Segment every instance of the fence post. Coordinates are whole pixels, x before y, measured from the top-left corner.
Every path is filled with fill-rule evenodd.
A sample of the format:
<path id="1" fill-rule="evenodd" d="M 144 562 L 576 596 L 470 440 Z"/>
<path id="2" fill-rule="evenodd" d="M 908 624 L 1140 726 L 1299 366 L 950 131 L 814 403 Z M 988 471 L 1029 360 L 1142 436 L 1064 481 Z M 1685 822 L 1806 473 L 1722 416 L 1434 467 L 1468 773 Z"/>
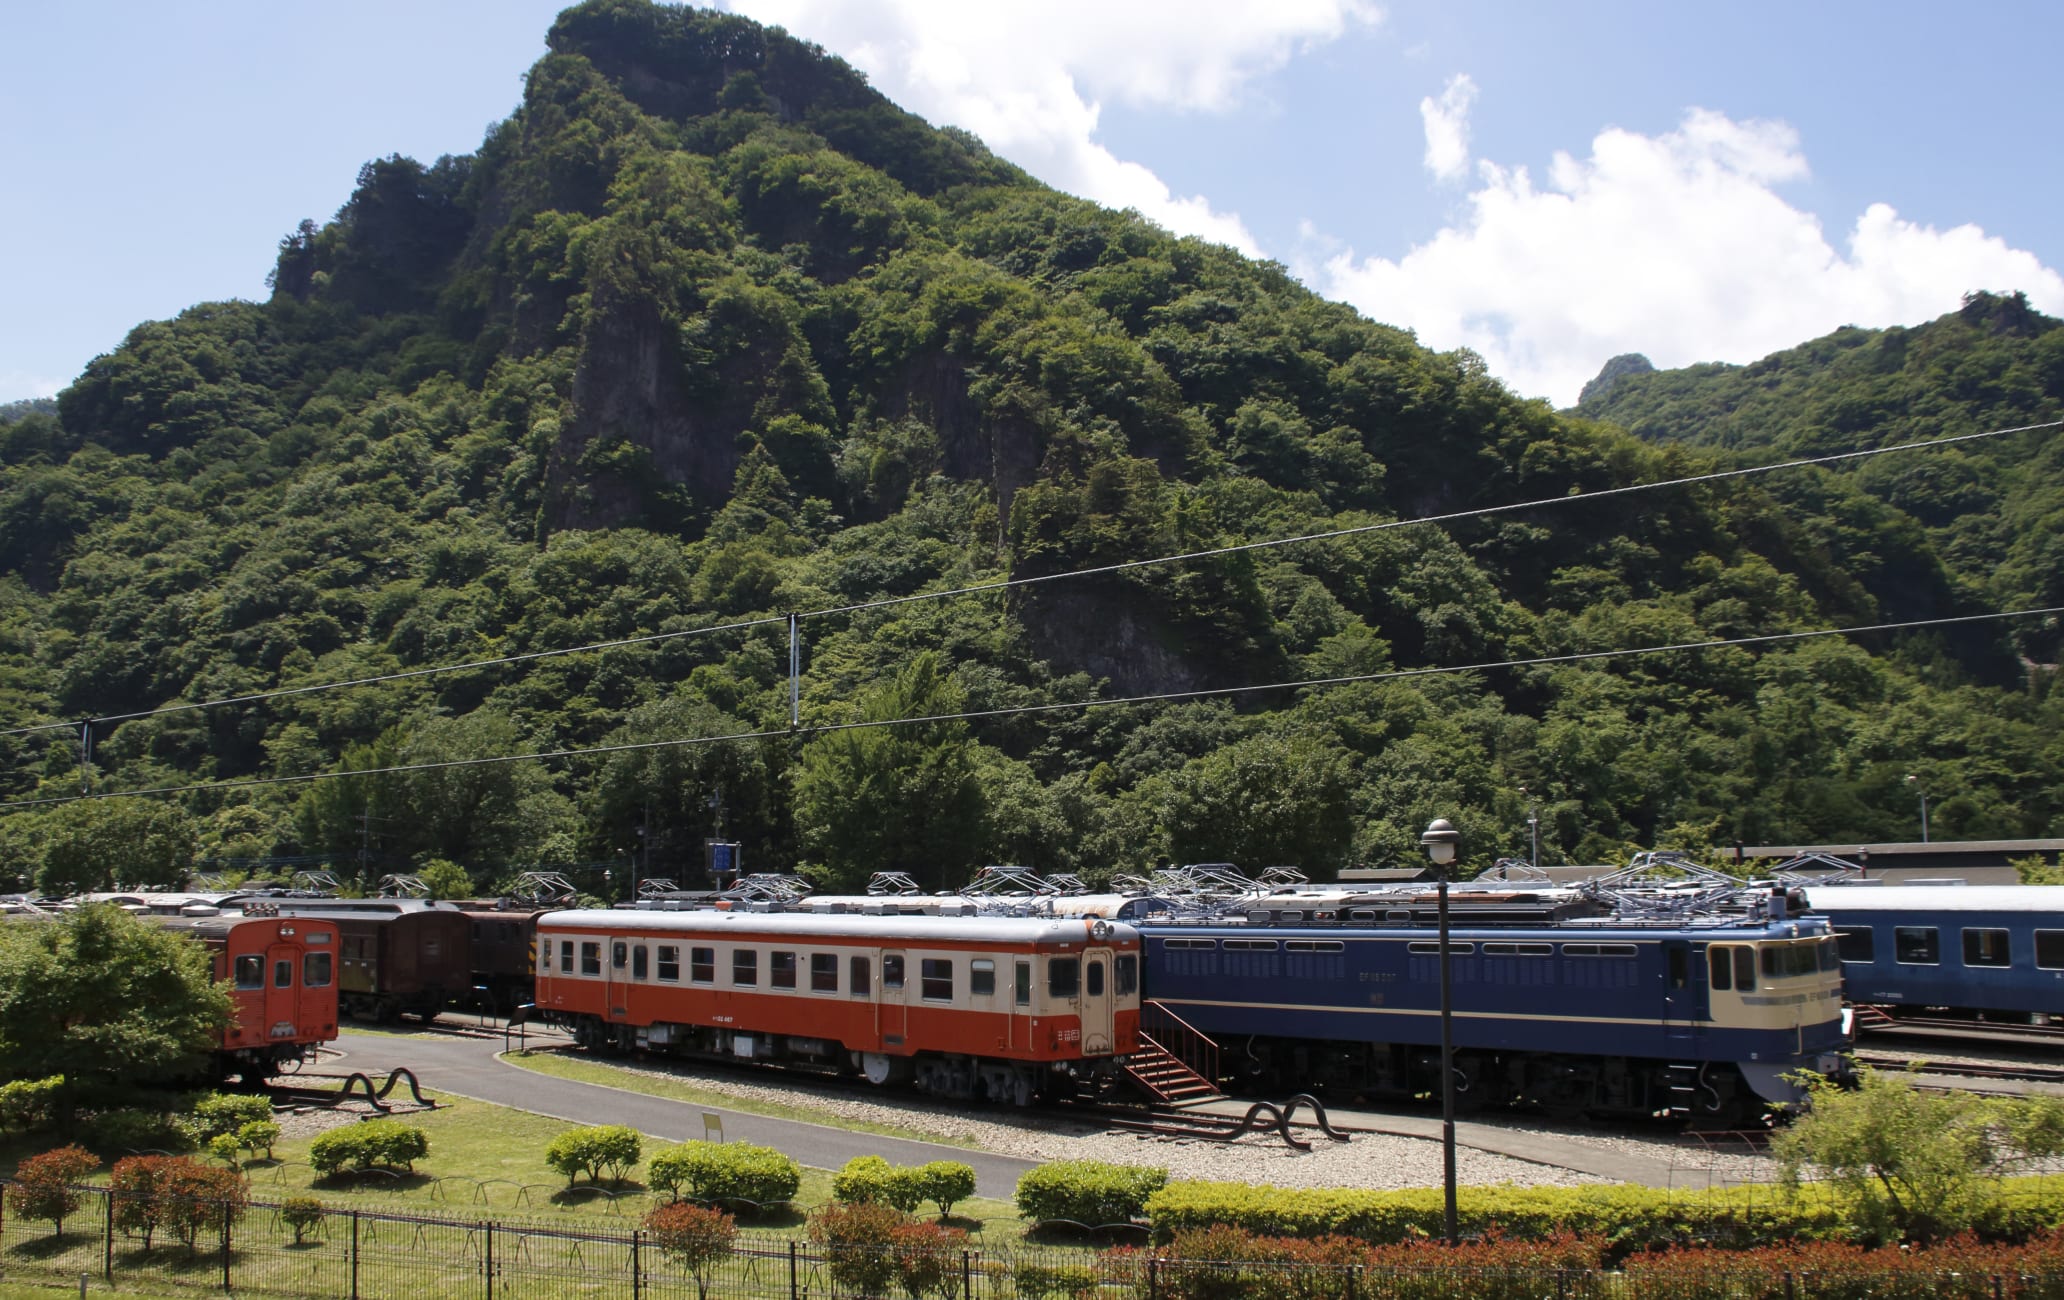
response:
<path id="1" fill-rule="evenodd" d="M 972 1300 L 972 1275 L 971 1252 L 964 1248 L 962 1252 L 963 1260 L 963 1300 Z"/>
<path id="2" fill-rule="evenodd" d="M 642 1230 L 634 1229 L 631 1242 L 632 1284 L 632 1300 L 639 1300 L 642 1288 L 641 1261 Z"/>
<path id="3" fill-rule="evenodd" d="M 1557 1273 L 1557 1290 L 1558 1300 L 1567 1300 L 1569 1279 L 1568 1270 L 1558 1268 Z"/>
<path id="4" fill-rule="evenodd" d="M 1347 1300 L 1359 1300 L 1360 1294 L 1360 1278 L 1363 1266 L 1359 1264 L 1350 1264 L 1347 1282 Z"/>
<path id="5" fill-rule="evenodd" d="M 1785 1300 L 1795 1300 L 1794 1277 L 1792 1271 L 1786 1270 L 1783 1275 Z"/>
<path id="6" fill-rule="evenodd" d="M 799 1276 L 798 1243 L 792 1238 L 788 1244 L 788 1268 L 790 1300 L 799 1300 Z"/>
<path id="7" fill-rule="evenodd" d="M 231 1266 L 232 1243 L 231 1232 L 231 1203 L 225 1199 L 222 1203 L 221 1243 L 222 1259 L 222 1287 L 225 1292 L 232 1291 Z"/>
<path id="8" fill-rule="evenodd" d="M 113 1237 L 114 1232 L 113 1215 L 114 1194 L 111 1187 L 103 1193 L 105 1226 L 104 1231 L 104 1277 L 112 1282 Z"/>
<path id="9" fill-rule="evenodd" d="M 484 1267 L 486 1300 L 493 1300 L 495 1267 L 494 1262 L 494 1230 L 492 1220 L 487 1220 L 484 1225 L 485 1237 Z"/>
<path id="10" fill-rule="evenodd" d="M 354 1209 L 349 1212 L 351 1232 L 350 1245 L 350 1300 L 359 1300 L 360 1234 L 360 1213 Z"/>
<path id="11" fill-rule="evenodd" d="M 1159 1257 L 1150 1257 L 1147 1270 L 1148 1290 L 1148 1300 L 1158 1300 L 1159 1294 Z"/>

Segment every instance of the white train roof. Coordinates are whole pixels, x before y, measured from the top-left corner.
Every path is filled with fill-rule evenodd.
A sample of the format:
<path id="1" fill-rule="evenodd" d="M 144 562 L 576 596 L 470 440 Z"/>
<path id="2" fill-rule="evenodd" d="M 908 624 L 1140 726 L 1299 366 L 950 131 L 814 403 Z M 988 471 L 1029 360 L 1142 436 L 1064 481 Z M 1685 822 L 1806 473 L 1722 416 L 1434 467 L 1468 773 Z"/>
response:
<path id="1" fill-rule="evenodd" d="M 2064 915 L 2064 887 L 2011 885 L 1989 886 L 1952 885 L 1940 886 L 1896 886 L 1842 885 L 1834 886 L 1808 886 L 1808 910 L 1832 916 L 1876 912 L 2010 912 Z"/>
<path id="2" fill-rule="evenodd" d="M 776 936 L 855 938 L 908 943 L 978 941 L 1017 944 L 1077 943 L 1092 940 L 1137 942 L 1139 932 L 1129 925 L 1099 920 L 1046 918 L 833 915 L 800 913 L 703 910 L 685 911 L 644 911 L 613 909 L 578 909 L 549 912 L 538 919 L 539 931 L 569 929 L 652 935 L 690 935 L 760 939 Z"/>

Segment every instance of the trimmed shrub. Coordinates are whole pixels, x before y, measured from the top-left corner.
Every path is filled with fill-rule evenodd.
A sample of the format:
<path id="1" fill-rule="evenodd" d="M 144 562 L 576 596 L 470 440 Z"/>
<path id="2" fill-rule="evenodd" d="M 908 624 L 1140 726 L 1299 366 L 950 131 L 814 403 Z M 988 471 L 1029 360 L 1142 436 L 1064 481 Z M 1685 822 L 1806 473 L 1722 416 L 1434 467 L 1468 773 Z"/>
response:
<path id="1" fill-rule="evenodd" d="M 1070 1221 L 1090 1227 L 1129 1222 L 1142 1215 L 1150 1199 L 1168 1185 L 1167 1169 L 1079 1160 L 1052 1162 L 1025 1173 L 1016 1185 L 1014 1200 L 1021 1215 L 1034 1221 Z"/>
<path id="2" fill-rule="evenodd" d="M 1019 1300 L 1094 1300 L 1102 1279 L 1098 1269 L 1085 1265 L 1038 1263 L 1020 1260 L 1012 1269 L 1012 1282 Z"/>
<path id="3" fill-rule="evenodd" d="M 221 1161 L 228 1167 L 238 1168 L 241 1146 L 235 1135 L 223 1134 L 210 1139 L 207 1145 L 209 1157 Z"/>
<path id="4" fill-rule="evenodd" d="M 254 1155 L 262 1149 L 267 1159 L 273 1158 L 273 1148 L 280 1138 L 282 1131 L 279 1124 L 270 1120 L 245 1123 L 237 1130 L 236 1139 L 241 1147 Z"/>
<path id="5" fill-rule="evenodd" d="M 8 1203 L 16 1213 L 31 1219 L 48 1219 L 53 1222 L 54 1236 L 62 1237 L 63 1220 L 78 1209 L 81 1199 L 72 1186 L 99 1168 L 100 1160 L 80 1146 L 68 1144 L 22 1160 L 16 1169 L 14 1185 L 9 1192 Z"/>
<path id="6" fill-rule="evenodd" d="M 248 1192 L 243 1178 L 235 1171 L 205 1165 L 186 1157 L 134 1156 L 116 1162 L 109 1181 L 115 1225 L 130 1233 L 142 1236 L 146 1251 L 151 1247 L 153 1234 L 161 1226 L 171 1227 L 190 1250 L 196 1248 L 202 1230 L 238 1222 L 248 1204 Z"/>
<path id="7" fill-rule="evenodd" d="M 310 1145 L 309 1162 L 319 1176 L 332 1176 L 350 1166 L 357 1171 L 384 1168 L 413 1172 L 413 1162 L 428 1155 L 428 1139 L 423 1130 L 391 1120 L 373 1120 L 323 1133 Z"/>
<path id="8" fill-rule="evenodd" d="M 677 1200 L 686 1199 L 736 1207 L 759 1207 L 792 1200 L 800 1186 L 801 1168 L 797 1162 L 779 1150 L 747 1143 L 713 1143 L 693 1140 L 659 1151 L 649 1160 L 647 1178 L 650 1186 Z"/>
<path id="9" fill-rule="evenodd" d="M 57 1075 L 38 1080 L 19 1080 L 0 1085 L 0 1132 L 30 1132 L 54 1123 L 56 1102 L 65 1084 L 65 1076 Z"/>
<path id="10" fill-rule="evenodd" d="M 731 1216 L 718 1210 L 676 1201 L 656 1208 L 645 1217 L 644 1226 L 654 1242 L 670 1260 L 687 1270 L 696 1281 L 698 1300 L 706 1300 L 714 1267 L 732 1253 L 737 1233 L 736 1222 Z"/>
<path id="11" fill-rule="evenodd" d="M 912 1225 L 909 1216 L 882 1203 L 830 1203 L 820 1208 L 809 1220 L 808 1232 L 811 1240 L 823 1249 L 831 1279 L 840 1287 L 863 1296 L 883 1296 L 898 1279 L 897 1230 Z"/>
<path id="12" fill-rule="evenodd" d="M 281 1218 L 294 1233 L 294 1246 L 302 1245 L 307 1234 L 319 1228 L 324 1221 L 326 1212 L 321 1202 L 311 1197 L 289 1197 L 281 1205 Z"/>
<path id="13" fill-rule="evenodd" d="M 256 1122 L 270 1122 L 273 1118 L 272 1106 L 265 1097 L 245 1094 L 214 1093 L 203 1096 L 193 1104 L 185 1124 L 196 1145 L 205 1147 L 216 1137 L 237 1134 L 244 1125 Z"/>
<path id="14" fill-rule="evenodd" d="M 606 1172 L 612 1183 L 621 1183 L 642 1156 L 641 1136 L 633 1129 L 619 1124 L 573 1129 L 558 1135 L 548 1146 L 545 1156 L 547 1166 L 568 1177 L 570 1187 L 583 1171 L 589 1175 L 591 1183 L 599 1183 Z"/>
<path id="15" fill-rule="evenodd" d="M 932 1161 L 918 1168 L 916 1181 L 921 1200 L 929 1200 L 938 1207 L 941 1218 L 949 1216 L 954 1205 L 972 1196 L 976 1187 L 976 1174 L 970 1165 L 955 1161 Z"/>
<path id="16" fill-rule="evenodd" d="M 834 1177 L 832 1192 L 836 1200 L 850 1204 L 879 1204 L 889 1206 L 907 1214 L 913 1212 L 924 1199 L 917 1168 L 893 1166 L 882 1156 L 868 1154 L 849 1161 Z"/>
<path id="17" fill-rule="evenodd" d="M 82 1132 L 87 1146 L 105 1154 L 140 1153 L 152 1151 L 181 1152 L 192 1149 L 194 1144 L 187 1128 L 173 1117 L 163 1112 L 133 1108 L 119 1108 L 99 1112 L 85 1122 Z"/>

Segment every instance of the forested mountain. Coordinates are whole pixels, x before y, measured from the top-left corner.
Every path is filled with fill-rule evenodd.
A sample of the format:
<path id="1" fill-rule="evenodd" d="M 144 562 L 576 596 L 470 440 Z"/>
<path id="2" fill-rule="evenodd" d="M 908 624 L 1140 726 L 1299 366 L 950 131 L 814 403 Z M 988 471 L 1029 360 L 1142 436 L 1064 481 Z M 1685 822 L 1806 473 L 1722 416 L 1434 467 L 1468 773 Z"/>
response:
<path id="1" fill-rule="evenodd" d="M 1955 547 L 1991 527 L 1887 493 L 1876 475 L 1929 477 L 1945 455 L 1621 496 L 895 605 L 918 593 L 1673 478 L 1747 449 L 1658 397 L 1676 377 L 1630 373 L 1601 401 L 1648 436 L 1667 406 L 1667 446 L 1509 394 L 1470 353 L 1436 353 L 1241 256 L 1045 189 L 960 132 L 935 130 L 885 101 L 836 58 L 736 17 L 625 0 L 591 0 L 561 15 L 517 111 L 471 157 L 370 162 L 342 210 L 283 239 L 268 303 L 212 303 L 140 328 L 43 410 L 0 423 L 0 730 L 95 717 L 90 767 L 78 728 L 0 735 L 7 798 L 199 785 L 213 788 L 11 812 L 0 826 L 0 871 L 58 886 L 236 859 L 321 856 L 378 873 L 448 859 L 487 881 L 540 864 L 690 878 L 719 817 L 757 870 L 805 866 L 846 885 L 892 867 L 939 886 L 999 860 L 1101 876 L 1166 860 L 1296 864 L 1319 876 L 1349 861 L 1413 860 L 1427 819 L 1452 817 L 1473 863 L 1522 846 L 1529 798 L 1540 801 L 1547 859 L 1612 860 L 1630 846 L 1912 835 L 1912 773 L 1926 779 L 1939 836 L 2058 833 L 2064 734 L 2049 672 L 2016 658 L 2016 629 L 1812 640 L 1076 709 L 1084 701 L 1501 661 L 1967 612 L 2022 590 Z M 409 671 L 659 635 L 627 646 L 412 677 Z M 169 706 L 370 677 L 369 684 L 123 719 Z M 788 613 L 800 613 L 802 734 L 790 734 Z M 2029 410 L 2055 408 L 2059 371 L 2033 360 Z M 1989 427 L 2023 409 L 1976 391 L 1960 410 Z M 1909 431 L 1859 414 L 1839 435 L 1864 442 Z M 827 724 L 988 713 L 994 716 L 829 732 Z M 465 759 L 600 747 L 606 752 L 472 766 Z M 234 784 L 439 762 L 405 774 Z"/>

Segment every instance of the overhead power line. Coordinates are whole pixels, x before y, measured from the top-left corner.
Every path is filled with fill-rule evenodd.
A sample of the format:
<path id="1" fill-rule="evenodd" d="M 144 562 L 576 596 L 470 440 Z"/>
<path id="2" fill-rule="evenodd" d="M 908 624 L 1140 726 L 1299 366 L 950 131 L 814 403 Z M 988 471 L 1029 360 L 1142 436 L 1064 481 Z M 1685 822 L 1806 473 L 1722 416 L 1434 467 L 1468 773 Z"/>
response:
<path id="1" fill-rule="evenodd" d="M 103 723 L 127 721 L 321 692 L 661 642 L 802 620 L 828 617 L 1164 565 L 1527 510 L 1741 478 L 1784 470 L 1940 447 L 2027 432 L 2064 427 L 2060 420 L 1705 473 L 1666 480 L 1564 495 L 1219 547 L 1030 577 L 1004 578 L 958 587 L 796 613 L 472 661 L 163 706 L 152 709 L 1 730 L 0 737 L 73 729 Z"/>
<path id="2" fill-rule="evenodd" d="M 604 756 L 621 753 L 785 737 L 804 738 L 846 731 L 942 723 L 1240 695 L 1269 691 L 1320 688 L 1500 669 L 1540 667 L 1654 654 L 1750 646 L 2064 614 L 2064 605 L 2011 611 L 1686 642 L 1328 677 L 949 713 L 741 732 L 712 737 L 690 737 L 397 765 L 380 768 L 210 782 L 0 802 L 0 810 L 74 803 L 84 800 L 225 791 L 333 779 L 395 775 L 516 762 Z"/>

